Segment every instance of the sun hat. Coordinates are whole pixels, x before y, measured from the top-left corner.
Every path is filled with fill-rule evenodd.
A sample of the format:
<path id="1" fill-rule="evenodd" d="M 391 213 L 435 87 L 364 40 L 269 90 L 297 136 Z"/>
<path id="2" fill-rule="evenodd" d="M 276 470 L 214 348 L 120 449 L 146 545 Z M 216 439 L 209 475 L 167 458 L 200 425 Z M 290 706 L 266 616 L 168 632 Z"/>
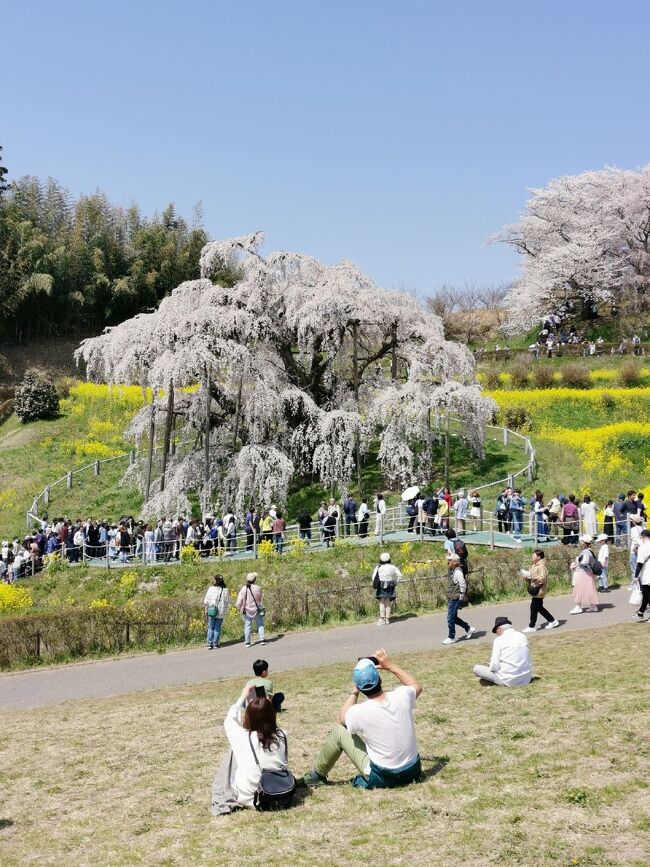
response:
<path id="1" fill-rule="evenodd" d="M 495 618 L 495 623 L 491 633 L 495 633 L 499 628 L 506 625 L 512 625 L 511 621 L 507 617 L 501 616 Z"/>
<path id="2" fill-rule="evenodd" d="M 607 542 L 609 537 L 604 533 L 602 533 L 597 536 L 595 541 L 598 542 Z"/>
<path id="3" fill-rule="evenodd" d="M 373 662 L 367 658 L 362 658 L 357 663 L 353 671 L 353 681 L 355 685 L 361 692 L 365 692 L 371 690 L 377 686 L 380 680 L 380 674 Z"/>
<path id="4" fill-rule="evenodd" d="M 386 563 L 390 562 L 391 558 L 391 557 L 390 553 L 386 552 L 384 552 L 380 554 L 380 558 L 379 558 L 381 563 Z"/>
<path id="5" fill-rule="evenodd" d="M 246 579 L 247 583 L 253 583 L 256 581 L 258 572 L 251 572 L 246 575 Z"/>
<path id="6" fill-rule="evenodd" d="M 580 542 L 587 544 L 591 544 L 593 542 L 593 538 L 592 536 L 588 534 L 583 534 L 585 535 L 580 536 Z"/>

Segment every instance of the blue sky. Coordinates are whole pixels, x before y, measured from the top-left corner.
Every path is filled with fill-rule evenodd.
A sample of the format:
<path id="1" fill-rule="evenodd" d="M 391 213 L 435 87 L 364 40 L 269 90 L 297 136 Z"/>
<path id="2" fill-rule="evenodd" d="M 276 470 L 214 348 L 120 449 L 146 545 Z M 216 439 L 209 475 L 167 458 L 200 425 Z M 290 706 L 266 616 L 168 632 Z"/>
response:
<path id="1" fill-rule="evenodd" d="M 650 3 L 592 0 L 409 2 L 374 0 L 221 3 L 213 2 L 59 2 L 0 0 L 3 35 L 0 51 L 0 140 L 10 175 L 54 176 L 75 193 L 101 188 L 117 203 L 136 201 L 149 213 L 171 201 L 188 217 L 195 202 L 202 200 L 206 228 L 217 238 L 263 229 L 270 248 L 300 250 L 331 262 L 349 257 L 386 287 L 404 286 L 426 293 L 442 283 L 494 283 L 516 275 L 518 258 L 503 247 L 485 247 L 485 237 L 522 212 L 528 187 L 542 186 L 553 176 L 611 165 L 633 168 L 650 162 L 650 115 L 647 105 L 647 63 Z"/>

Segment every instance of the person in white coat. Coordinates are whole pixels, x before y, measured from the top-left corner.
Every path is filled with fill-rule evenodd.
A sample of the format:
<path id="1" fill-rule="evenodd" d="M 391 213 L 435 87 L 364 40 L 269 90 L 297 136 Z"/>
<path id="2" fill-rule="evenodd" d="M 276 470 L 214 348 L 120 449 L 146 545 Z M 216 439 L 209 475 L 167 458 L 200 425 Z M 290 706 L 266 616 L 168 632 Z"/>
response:
<path id="1" fill-rule="evenodd" d="M 532 667 L 527 637 L 514 629 L 510 620 L 506 617 L 497 617 L 492 632 L 497 636 L 493 644 L 493 650 L 489 665 L 476 665 L 473 670 L 475 675 L 485 682 L 507 687 L 522 686 L 530 683 L 532 675 Z"/>

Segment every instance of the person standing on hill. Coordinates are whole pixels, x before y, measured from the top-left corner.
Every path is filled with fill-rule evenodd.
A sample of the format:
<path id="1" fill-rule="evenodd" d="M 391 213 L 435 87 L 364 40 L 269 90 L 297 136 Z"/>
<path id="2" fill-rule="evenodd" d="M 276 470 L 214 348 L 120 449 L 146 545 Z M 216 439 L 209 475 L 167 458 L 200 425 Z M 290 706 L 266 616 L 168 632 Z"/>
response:
<path id="1" fill-rule="evenodd" d="M 625 495 L 621 492 L 618 496 L 617 500 L 613 505 L 613 510 L 615 521 L 615 543 L 618 548 L 623 543 L 627 528 L 626 521 Z"/>
<path id="2" fill-rule="evenodd" d="M 374 535 L 382 537 L 384 533 L 384 523 L 386 511 L 386 505 L 383 493 L 377 493 L 374 501 L 376 518 L 375 523 L 375 528 Z"/>
<path id="3" fill-rule="evenodd" d="M 353 535 L 357 533 L 357 524 L 356 519 L 357 505 L 355 499 L 349 494 L 345 496 L 343 503 L 343 510 L 345 522 L 345 536 Z"/>
<path id="4" fill-rule="evenodd" d="M 368 526 L 370 514 L 366 497 L 362 496 L 360 505 L 357 516 L 358 526 L 358 533 L 360 538 L 367 538 L 368 534 Z"/>
<path id="5" fill-rule="evenodd" d="M 598 594 L 595 586 L 594 565 L 596 559 L 590 548 L 593 538 L 589 535 L 584 535 L 579 538 L 583 548 L 571 567 L 573 571 L 573 599 L 576 605 L 569 613 L 573 615 L 581 614 L 584 610 L 595 613 L 599 612 L 598 603 Z"/>
<path id="6" fill-rule="evenodd" d="M 547 620 L 547 629 L 559 627 L 560 623 L 546 609 L 543 601 L 547 592 L 548 578 L 544 550 L 536 549 L 532 555 L 532 565 L 530 570 L 522 570 L 522 574 L 529 586 L 529 592 L 531 596 L 529 626 L 522 631 L 526 633 L 536 632 L 537 628 L 536 623 L 539 614 Z"/>
<path id="7" fill-rule="evenodd" d="M 598 534 L 597 513 L 597 509 L 596 504 L 592 502 L 590 495 L 585 495 L 580 510 L 584 535 L 590 535 L 595 538 Z"/>
<path id="8" fill-rule="evenodd" d="M 393 604 L 396 598 L 396 587 L 402 576 L 400 570 L 391 563 L 391 558 L 389 552 L 385 552 L 380 555 L 380 561 L 373 572 L 373 584 L 379 604 L 379 618 L 377 625 L 381 626 L 389 624 Z"/>
<path id="9" fill-rule="evenodd" d="M 262 601 L 262 589 L 256 584 L 257 572 L 251 572 L 246 575 L 246 584 L 241 588 L 235 604 L 242 616 L 244 623 L 244 639 L 246 648 L 251 646 L 251 624 L 255 621 L 261 645 L 266 645 L 264 621 L 265 613 Z"/>
<path id="10" fill-rule="evenodd" d="M 572 493 L 562 507 L 561 520 L 563 528 L 563 544 L 577 544 L 578 540 L 579 524 L 579 510 L 575 502 L 575 497 Z"/>
<path id="11" fill-rule="evenodd" d="M 522 539 L 522 535 L 524 514 L 525 502 L 520 489 L 516 489 L 510 498 L 509 508 L 512 520 L 513 534 L 513 541 L 521 543 Z"/>

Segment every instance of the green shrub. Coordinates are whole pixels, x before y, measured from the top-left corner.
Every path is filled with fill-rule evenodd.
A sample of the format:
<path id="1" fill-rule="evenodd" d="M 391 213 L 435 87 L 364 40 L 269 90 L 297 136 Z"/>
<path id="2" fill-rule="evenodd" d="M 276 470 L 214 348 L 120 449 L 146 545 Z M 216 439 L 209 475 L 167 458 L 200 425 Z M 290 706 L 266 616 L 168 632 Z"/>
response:
<path id="1" fill-rule="evenodd" d="M 485 383 L 488 389 L 493 390 L 499 389 L 501 387 L 501 383 L 499 377 L 500 372 L 499 368 L 495 367 L 489 367 L 485 372 Z"/>
<path id="2" fill-rule="evenodd" d="M 574 362 L 565 365 L 561 370 L 562 380 L 567 387 L 578 388 L 589 388 L 591 385 L 590 373 L 589 368 L 585 365 L 580 363 Z"/>
<path id="3" fill-rule="evenodd" d="M 527 408 L 521 405 L 515 405 L 506 409 L 503 414 L 503 422 L 505 426 L 513 430 L 522 430 L 530 428 L 532 418 Z"/>
<path id="4" fill-rule="evenodd" d="M 36 371 L 27 371 L 21 383 L 17 388 L 15 394 L 14 410 L 23 423 L 38 419 L 55 417 L 59 409 L 59 400 L 56 390 L 52 384 Z"/>

